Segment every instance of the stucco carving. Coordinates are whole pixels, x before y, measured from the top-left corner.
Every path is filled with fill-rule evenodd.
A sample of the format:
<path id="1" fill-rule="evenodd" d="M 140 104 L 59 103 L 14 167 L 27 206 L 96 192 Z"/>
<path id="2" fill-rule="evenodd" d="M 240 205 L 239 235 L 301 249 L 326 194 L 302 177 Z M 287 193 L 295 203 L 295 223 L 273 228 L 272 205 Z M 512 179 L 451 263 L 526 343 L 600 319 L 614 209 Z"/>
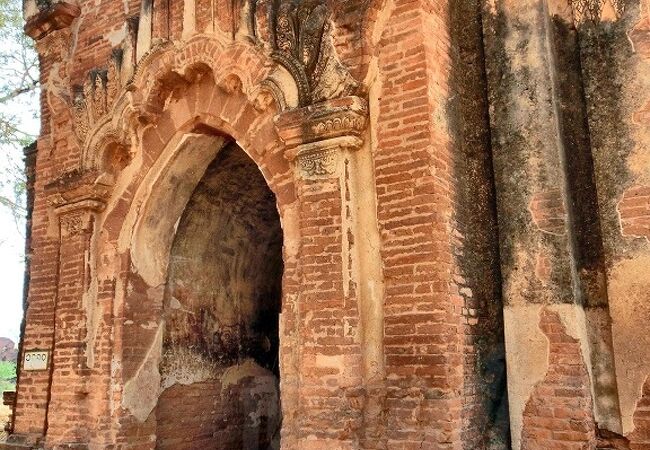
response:
<path id="1" fill-rule="evenodd" d="M 121 82 L 119 68 L 120 62 L 120 54 L 116 54 L 111 60 L 107 70 L 96 70 L 91 72 L 88 76 L 83 86 L 77 90 L 74 96 L 74 122 L 75 134 L 82 145 L 86 140 L 90 131 L 95 128 L 111 109 L 118 95 L 121 88 Z"/>
<path id="2" fill-rule="evenodd" d="M 52 203 L 56 204 L 60 202 L 60 206 L 55 208 L 55 213 L 59 216 L 61 236 L 67 238 L 81 234 L 86 231 L 90 230 L 92 222 L 92 217 L 94 213 L 101 212 L 106 204 L 102 201 L 85 198 L 76 202 L 70 203 L 62 196 L 57 196 Z"/>
<path id="3" fill-rule="evenodd" d="M 330 149 L 325 150 L 317 150 L 299 155 L 298 159 L 301 171 L 309 178 L 334 174 L 336 170 L 336 164 L 338 159 L 336 150 Z"/>
<path id="4" fill-rule="evenodd" d="M 352 94 L 358 85 L 336 55 L 331 36 L 331 23 L 327 6 L 323 0 L 313 0 L 302 2 L 295 2 L 291 0 L 283 0 L 274 4 L 269 10 L 270 17 L 268 21 L 272 26 L 270 33 L 272 52 L 272 58 L 287 69 L 293 76 L 298 86 L 300 106 L 311 104 Z"/>
<path id="5" fill-rule="evenodd" d="M 276 128 L 280 137 L 287 147 L 286 155 L 289 160 L 295 161 L 300 173 L 303 178 L 318 178 L 331 176 L 337 173 L 340 150 L 358 150 L 362 144 L 362 136 L 366 125 L 368 110 L 366 102 L 358 97 L 345 97 L 286 112 L 276 117 Z"/>
<path id="6" fill-rule="evenodd" d="M 298 145 L 341 136 L 350 136 L 361 137 L 366 127 L 368 109 L 366 101 L 358 97 L 351 96 L 321 103 L 283 113 L 276 118 L 276 126 L 283 142 L 290 148 Z"/>

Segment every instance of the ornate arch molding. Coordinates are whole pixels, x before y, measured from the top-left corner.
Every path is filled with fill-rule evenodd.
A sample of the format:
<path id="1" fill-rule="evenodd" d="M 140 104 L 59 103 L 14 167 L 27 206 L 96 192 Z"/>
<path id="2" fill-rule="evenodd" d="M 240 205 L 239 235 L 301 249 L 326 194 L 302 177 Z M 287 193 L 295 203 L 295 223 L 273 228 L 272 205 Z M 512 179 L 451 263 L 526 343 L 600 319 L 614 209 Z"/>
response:
<path id="1" fill-rule="evenodd" d="M 143 57 L 130 79 L 123 86 L 120 80 L 120 69 L 116 63 L 103 74 L 91 74 L 80 96 L 75 99 L 75 131 L 83 149 L 81 171 L 107 172 L 106 161 L 110 149 L 121 148 L 122 158 L 129 158 L 138 147 L 142 128 L 151 123 L 164 111 L 166 104 L 177 92 L 207 76 L 212 77 L 217 85 L 227 93 L 242 92 L 259 111 L 266 110 L 275 102 L 278 112 L 297 107 L 297 85 L 288 72 L 265 55 L 261 48 L 240 42 L 233 42 L 226 46 L 213 37 L 198 36 L 180 46 L 167 43 L 158 46 Z"/>
<path id="2" fill-rule="evenodd" d="M 197 35 L 185 42 L 163 42 L 144 55 L 127 81 L 122 63 L 122 53 L 116 52 L 110 62 L 107 70 L 91 72 L 83 87 L 78 88 L 74 98 L 75 131 L 83 152 L 81 170 L 106 171 L 104 167 L 106 148 L 120 148 L 120 159 L 127 159 L 133 148 L 137 148 L 139 129 L 144 125 L 154 122 L 174 93 L 206 76 L 211 76 L 216 84 L 227 92 L 242 91 L 257 109 L 265 110 L 275 101 L 277 110 L 281 113 L 348 96 L 357 90 L 358 85 L 336 55 L 331 35 L 331 25 L 327 8 L 322 1 L 313 1 L 298 5 L 290 0 L 272 3 L 256 2 L 254 26 L 248 39 L 224 41 L 219 35 Z"/>

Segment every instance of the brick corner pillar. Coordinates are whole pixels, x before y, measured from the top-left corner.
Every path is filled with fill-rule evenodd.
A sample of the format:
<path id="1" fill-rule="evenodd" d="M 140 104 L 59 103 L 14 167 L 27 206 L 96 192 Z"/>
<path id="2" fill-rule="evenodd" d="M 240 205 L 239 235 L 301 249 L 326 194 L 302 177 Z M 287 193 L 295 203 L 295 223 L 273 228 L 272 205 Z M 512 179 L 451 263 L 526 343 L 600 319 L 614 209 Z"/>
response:
<path id="1" fill-rule="evenodd" d="M 32 174 L 28 194 L 31 198 L 28 236 L 29 240 L 27 252 L 29 256 L 26 291 L 24 327 L 21 335 L 20 355 L 12 431 L 7 440 L 8 445 L 37 446 L 42 440 L 48 428 L 47 413 L 50 397 L 50 370 L 26 370 L 23 366 L 24 356 L 27 352 L 50 351 L 54 342 L 54 302 L 56 287 L 58 256 L 58 236 L 54 235 L 50 221 L 52 207 L 47 202 L 43 194 L 52 166 L 49 120 L 51 113 L 46 102 L 42 102 L 42 119 L 41 136 L 38 141 L 38 153 L 26 151 L 26 161 Z M 70 26 L 80 12 L 78 6 L 70 2 L 62 1 L 46 5 L 34 0 L 25 0 L 24 5 L 25 31 L 37 44 L 41 72 L 40 81 L 43 96 L 47 95 L 50 73 L 60 58 L 59 45 L 67 39 Z"/>
<path id="2" fill-rule="evenodd" d="M 381 340 L 383 318 L 381 314 L 382 299 L 381 278 L 377 255 L 372 254 L 377 240 L 376 223 L 366 223 L 373 214 L 374 200 L 368 198 L 373 188 L 358 185 L 370 173 L 364 140 L 368 112 L 365 100 L 355 97 L 345 97 L 282 113 L 276 119 L 277 130 L 285 144 L 287 158 L 294 163 L 300 207 L 300 246 L 299 269 L 301 280 L 296 309 L 299 326 L 298 390 L 299 400 L 298 411 L 289 412 L 290 423 L 285 423 L 283 446 L 308 450 L 324 448 L 348 449 L 359 448 L 357 443 L 376 439 L 377 411 L 383 377 L 383 358 Z"/>
<path id="3" fill-rule="evenodd" d="M 464 391 L 464 355 L 466 320 L 462 311 L 465 304 L 461 283 L 462 267 L 459 256 L 462 252 L 465 239 L 457 222 L 460 174 L 449 109 L 453 93 L 451 56 L 453 51 L 449 23 L 450 1 L 389 1 L 381 13 L 383 19 L 374 33 L 377 37 L 376 78 L 372 81 L 370 100 L 374 166 L 385 290 L 384 321 L 384 343 L 387 389 L 384 432 L 387 448 L 459 449 L 463 447 L 463 429 L 467 416 Z"/>

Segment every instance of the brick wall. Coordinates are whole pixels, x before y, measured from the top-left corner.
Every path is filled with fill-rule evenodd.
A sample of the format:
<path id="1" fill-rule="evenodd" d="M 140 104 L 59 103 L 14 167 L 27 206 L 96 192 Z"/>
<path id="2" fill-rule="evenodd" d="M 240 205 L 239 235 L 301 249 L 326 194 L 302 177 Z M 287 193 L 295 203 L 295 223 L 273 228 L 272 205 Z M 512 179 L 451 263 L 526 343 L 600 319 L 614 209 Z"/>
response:
<path id="1" fill-rule="evenodd" d="M 502 295 L 525 318 L 543 310 L 541 324 L 510 322 L 508 351 L 515 362 L 528 342 L 548 344 L 549 353 L 533 355 L 548 371 L 509 379 L 513 393 L 532 376 L 530 392 L 509 402 L 521 406 L 521 448 L 591 448 L 604 434 L 596 425 L 615 429 L 599 415 L 599 404 L 620 397 L 624 423 L 621 431 L 640 449 L 646 440 L 647 366 L 634 363 L 644 351 L 642 328 L 628 325 L 647 311 L 643 284 L 648 234 L 646 131 L 646 79 L 641 75 L 648 62 L 646 3 L 627 9 L 621 20 L 600 29 L 566 26 L 566 6 L 550 1 L 510 1 L 452 3 L 444 0 L 328 1 L 333 48 L 322 42 L 328 63 L 317 67 L 348 86 L 333 97 L 356 95 L 369 99 L 368 124 L 357 125 L 346 101 L 297 108 L 288 62 L 281 70 L 267 49 L 237 26 L 245 2 L 156 0 L 152 2 L 103 0 L 80 2 L 80 16 L 38 40 L 42 75 L 42 133 L 38 143 L 31 237 L 32 253 L 23 349 L 52 349 L 52 371 L 19 373 L 14 434 L 35 437 L 47 433 L 47 446 L 83 441 L 98 448 L 154 448 L 153 434 L 162 448 L 196 447 L 188 435 L 204 434 L 204 445 L 240 446 L 241 408 L 233 406 L 256 389 L 249 377 L 228 386 L 212 377 L 159 392 L 167 262 L 187 185 L 197 183 L 224 136 L 236 141 L 253 160 L 276 197 L 284 235 L 280 354 L 284 449 L 363 448 L 508 448 L 504 365 Z M 592 375 L 610 353 L 608 301 L 612 308 L 617 387 L 592 398 Z M 194 10 L 199 38 L 184 43 L 185 12 Z M 115 55 L 122 55 L 120 84 L 106 79 Z M 288 114 L 298 118 L 299 128 L 277 136 Z M 136 66 L 136 31 L 149 55 Z M 509 24 L 524 37 L 517 46 L 503 36 Z M 117 89 L 102 111 L 102 83 Z M 78 117 L 84 106 L 91 116 L 82 138 Z M 567 317 L 576 318 L 584 305 L 585 321 L 563 328 Z M 191 146 L 180 141 L 185 132 L 202 136 Z M 369 184 L 376 188 L 376 208 L 367 201 Z M 593 152 L 595 178 L 584 172 Z M 505 60 L 517 65 L 518 71 L 506 71 Z M 151 15 L 151 43 L 144 28 Z M 259 12 L 276 2 L 258 2 Z M 308 73 L 308 83 L 316 83 L 317 72 Z M 161 194 L 164 182 L 177 189 Z M 241 175 L 238 190 L 251 180 Z M 158 46 L 171 37 L 174 46 Z"/>

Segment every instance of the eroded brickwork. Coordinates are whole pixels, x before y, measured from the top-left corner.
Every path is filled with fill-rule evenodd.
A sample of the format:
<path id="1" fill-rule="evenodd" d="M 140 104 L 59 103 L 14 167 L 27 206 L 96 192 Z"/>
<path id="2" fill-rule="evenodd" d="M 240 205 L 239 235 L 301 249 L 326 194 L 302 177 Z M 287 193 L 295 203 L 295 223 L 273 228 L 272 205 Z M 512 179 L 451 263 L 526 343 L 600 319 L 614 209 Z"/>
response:
<path id="1" fill-rule="evenodd" d="M 558 314 L 547 310 L 542 310 L 539 326 L 549 341 L 549 353 L 548 369 L 542 382 L 536 386 L 524 409 L 522 436 L 522 449 L 540 449 L 563 448 L 570 449 L 587 449 L 594 448 L 596 439 L 591 400 L 590 387 L 588 375 L 579 341 L 568 334 Z"/>
<path id="2" fill-rule="evenodd" d="M 334 449 L 538 449 L 646 448 L 650 437 L 647 425 L 649 234 L 648 80 L 649 0 L 469 0 L 464 2 L 393 0 L 183 0 L 25 0 L 26 32 L 35 39 L 41 62 L 42 124 L 34 167 L 27 308 L 21 351 L 49 351 L 50 363 L 45 370 L 20 369 L 12 434 L 4 448 L 164 449 L 233 448 Z"/>

